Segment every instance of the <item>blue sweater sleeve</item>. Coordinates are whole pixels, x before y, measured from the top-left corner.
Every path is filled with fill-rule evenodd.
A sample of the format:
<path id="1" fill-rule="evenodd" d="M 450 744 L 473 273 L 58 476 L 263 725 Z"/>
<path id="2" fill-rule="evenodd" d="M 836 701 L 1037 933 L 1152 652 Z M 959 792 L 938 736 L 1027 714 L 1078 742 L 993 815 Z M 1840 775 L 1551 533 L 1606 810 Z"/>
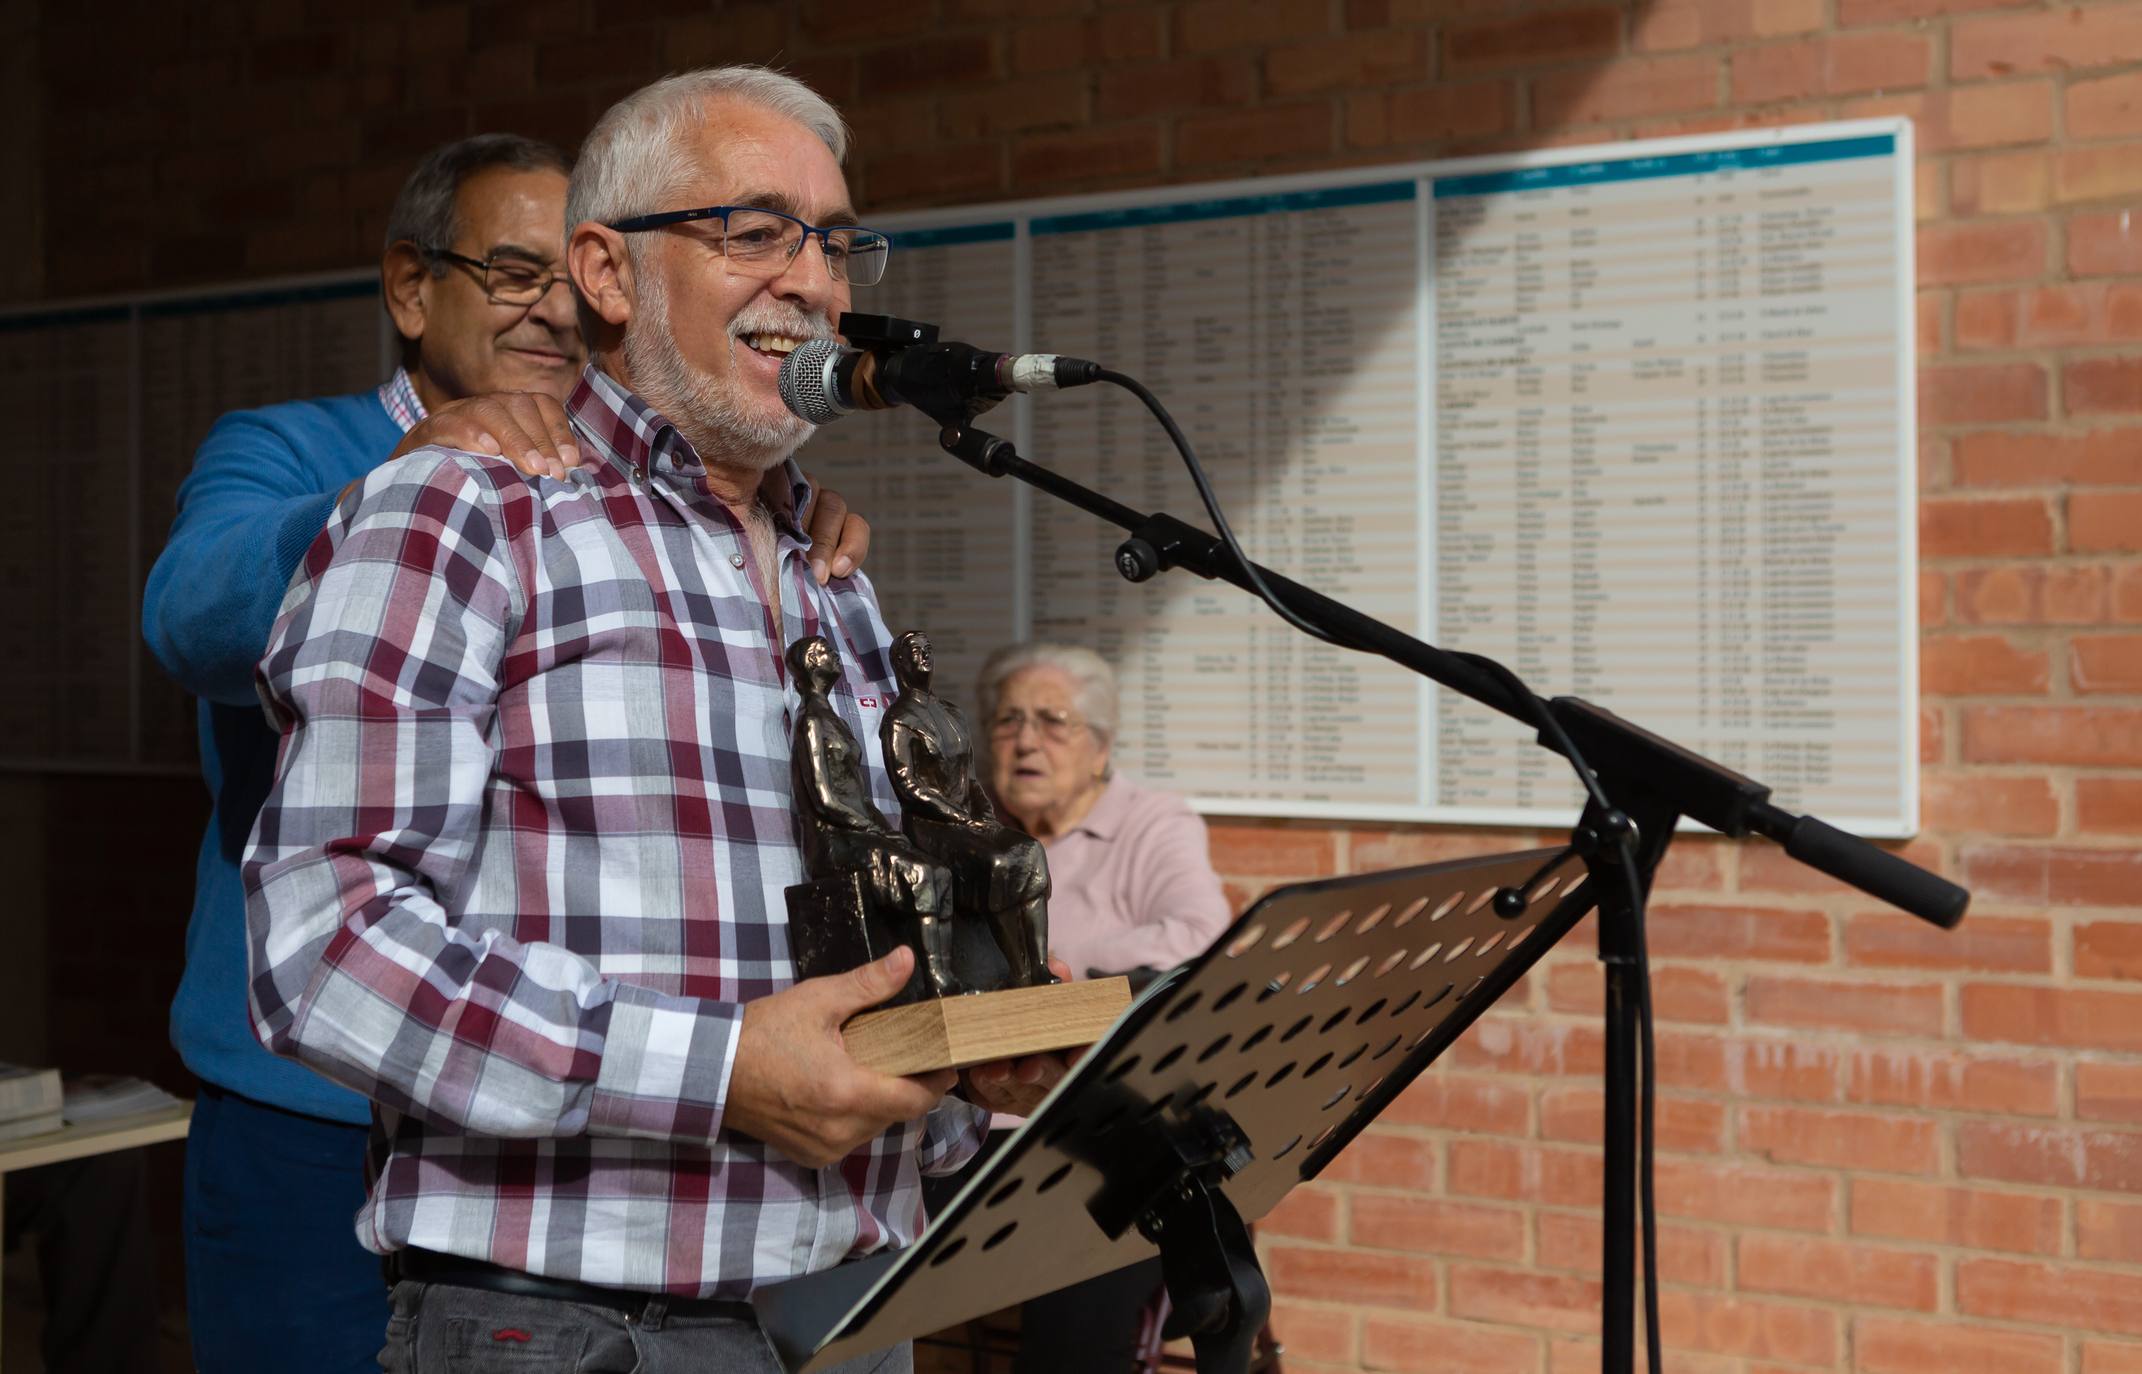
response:
<path id="1" fill-rule="evenodd" d="M 279 423 L 278 409 L 232 413 L 219 420 L 199 449 L 192 471 L 179 490 L 178 512 L 167 544 L 152 568 L 143 593 L 143 633 L 151 651 L 166 671 L 191 693 L 210 701 L 241 706 L 257 704 L 253 676 L 291 577 L 308 546 L 323 528 L 342 485 L 387 457 L 394 443 L 391 424 L 381 411 L 377 433 L 359 437 L 319 416 L 312 425 Z M 316 428 L 318 443 L 309 442 L 307 431 Z M 379 439 L 378 452 L 361 452 Z"/>

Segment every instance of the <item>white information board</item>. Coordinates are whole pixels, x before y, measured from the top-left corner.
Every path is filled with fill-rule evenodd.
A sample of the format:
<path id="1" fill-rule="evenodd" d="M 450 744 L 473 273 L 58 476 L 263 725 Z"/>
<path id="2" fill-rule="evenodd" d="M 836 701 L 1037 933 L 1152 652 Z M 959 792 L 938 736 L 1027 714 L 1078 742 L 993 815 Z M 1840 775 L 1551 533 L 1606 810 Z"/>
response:
<path id="1" fill-rule="evenodd" d="M 1433 643 L 1501 658 L 1542 695 L 1580 694 L 1774 786 L 1781 802 L 1869 835 L 1909 835 L 1917 821 L 1912 159 L 1907 121 L 1868 121 L 887 217 L 896 245 L 886 285 L 858 293 L 857 307 L 940 323 L 946 339 L 1091 357 L 1141 379 L 1165 401 L 1199 449 L 1236 531 L 1255 559 Z M 1578 804 L 1566 767 L 1520 728 L 1383 662 L 1309 642 L 1236 589 L 1176 572 L 1134 587 L 1112 571 L 1119 532 L 1065 506 L 981 477 L 935 449 L 932 423 L 909 411 L 829 425 L 802 455 L 806 466 L 849 494 L 877 527 L 871 566 L 893 625 L 931 631 L 955 698 L 993 643 L 1030 634 L 1091 644 L 1117 664 L 1124 693 L 1118 760 L 1132 774 L 1223 813 L 1561 825 Z M 1024 401 L 983 421 L 1029 456 L 1137 508 L 1203 518 L 1167 440 L 1130 396 L 1096 388 Z"/>

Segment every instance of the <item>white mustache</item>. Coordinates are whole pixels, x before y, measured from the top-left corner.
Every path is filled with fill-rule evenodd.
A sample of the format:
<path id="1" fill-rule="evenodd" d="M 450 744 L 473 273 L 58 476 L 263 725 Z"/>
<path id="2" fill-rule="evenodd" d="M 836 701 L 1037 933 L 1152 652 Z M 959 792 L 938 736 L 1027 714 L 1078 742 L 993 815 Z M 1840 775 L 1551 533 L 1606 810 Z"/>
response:
<path id="1" fill-rule="evenodd" d="M 814 319 L 800 315 L 759 315 L 733 320 L 728 332 L 733 339 L 748 334 L 772 334 L 804 340 L 831 338 L 835 336 L 831 324 L 822 318 Z"/>

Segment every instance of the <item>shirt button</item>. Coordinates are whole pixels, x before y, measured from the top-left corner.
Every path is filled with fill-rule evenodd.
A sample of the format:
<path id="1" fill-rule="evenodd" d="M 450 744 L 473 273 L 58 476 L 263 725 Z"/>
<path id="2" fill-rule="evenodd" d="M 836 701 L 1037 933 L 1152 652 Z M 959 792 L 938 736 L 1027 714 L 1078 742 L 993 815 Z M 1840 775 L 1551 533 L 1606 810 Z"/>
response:
<path id="1" fill-rule="evenodd" d="M 746 560 L 741 553 L 733 553 L 730 559 L 732 566 L 738 569 L 742 569 L 745 565 Z"/>

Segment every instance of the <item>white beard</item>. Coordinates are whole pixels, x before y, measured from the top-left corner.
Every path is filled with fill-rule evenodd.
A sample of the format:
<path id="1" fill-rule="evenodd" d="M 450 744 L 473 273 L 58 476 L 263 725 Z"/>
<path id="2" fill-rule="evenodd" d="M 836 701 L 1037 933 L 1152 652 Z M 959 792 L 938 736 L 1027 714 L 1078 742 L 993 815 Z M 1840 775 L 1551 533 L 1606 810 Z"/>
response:
<path id="1" fill-rule="evenodd" d="M 775 415 L 756 415 L 735 373 L 719 377 L 689 362 L 676 346 L 671 332 L 667 293 L 657 272 L 636 274 L 640 289 L 636 317 L 627 328 L 621 349 L 636 392 L 674 425 L 705 461 L 764 473 L 788 459 L 816 431 L 813 425 L 783 408 Z M 751 318 L 751 311 L 731 323 L 728 341 L 733 360 L 737 349 L 749 349 L 738 337 L 765 323 Z M 774 329 L 806 336 L 825 332 L 822 324 L 799 326 L 794 315 L 786 315 Z"/>

